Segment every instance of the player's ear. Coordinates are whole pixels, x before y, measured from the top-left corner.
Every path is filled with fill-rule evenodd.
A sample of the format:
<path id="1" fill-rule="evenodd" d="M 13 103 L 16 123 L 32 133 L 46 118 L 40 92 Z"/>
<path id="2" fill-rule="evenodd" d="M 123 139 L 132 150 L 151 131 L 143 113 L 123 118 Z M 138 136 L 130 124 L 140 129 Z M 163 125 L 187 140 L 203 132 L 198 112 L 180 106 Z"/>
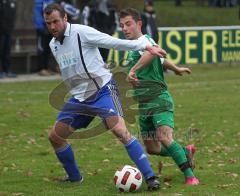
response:
<path id="1" fill-rule="evenodd" d="M 66 13 L 63 18 L 64 22 L 67 22 L 68 18 Z"/>
<path id="2" fill-rule="evenodd" d="M 139 20 L 138 23 L 139 26 L 142 27 L 142 20 Z"/>

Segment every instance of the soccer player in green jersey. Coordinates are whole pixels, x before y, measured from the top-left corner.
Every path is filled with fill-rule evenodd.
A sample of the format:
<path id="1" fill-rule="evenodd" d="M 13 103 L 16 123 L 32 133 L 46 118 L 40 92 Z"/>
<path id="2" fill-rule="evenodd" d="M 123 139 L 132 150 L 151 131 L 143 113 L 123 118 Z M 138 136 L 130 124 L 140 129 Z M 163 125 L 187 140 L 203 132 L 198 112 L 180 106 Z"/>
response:
<path id="1" fill-rule="evenodd" d="M 185 178 L 185 183 L 189 185 L 195 185 L 199 184 L 199 180 L 195 176 L 192 169 L 192 157 L 195 151 L 194 145 L 189 145 L 183 148 L 173 137 L 174 121 L 174 104 L 164 79 L 163 70 L 163 65 L 164 67 L 173 71 L 178 75 L 182 75 L 184 73 L 191 73 L 190 68 L 178 67 L 170 61 L 166 59 L 151 55 L 148 51 L 129 51 L 128 57 L 129 71 L 128 79 L 133 84 L 134 90 L 134 97 L 139 101 L 139 111 L 140 115 L 139 120 L 141 133 L 146 149 L 149 154 L 165 156 L 170 156 L 179 167 L 184 174 Z M 141 39 L 152 45 L 158 45 L 147 35 L 142 35 L 141 28 L 142 22 L 138 11 L 131 8 L 120 10 L 119 17 L 120 15 L 120 25 L 126 38 L 130 40 L 137 39 Z"/>

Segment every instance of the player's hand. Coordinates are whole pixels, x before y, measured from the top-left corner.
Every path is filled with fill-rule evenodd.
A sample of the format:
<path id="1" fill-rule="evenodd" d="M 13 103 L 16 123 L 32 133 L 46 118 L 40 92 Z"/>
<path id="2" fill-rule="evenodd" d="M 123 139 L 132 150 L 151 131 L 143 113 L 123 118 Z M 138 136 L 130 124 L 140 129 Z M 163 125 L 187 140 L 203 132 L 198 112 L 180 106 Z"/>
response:
<path id="1" fill-rule="evenodd" d="M 139 82 L 137 78 L 136 73 L 132 70 L 131 69 L 128 75 L 127 80 L 135 87 L 139 85 Z"/>
<path id="2" fill-rule="evenodd" d="M 157 45 L 153 46 L 147 45 L 146 48 L 147 52 L 148 50 L 152 55 L 156 55 L 161 57 L 165 57 L 167 53 L 166 52 L 165 50 L 161 48 Z"/>
<path id="3" fill-rule="evenodd" d="M 191 74 L 191 69 L 190 68 L 182 67 L 178 67 L 176 71 L 175 72 L 176 75 L 178 75 L 182 76 L 183 74 L 184 73 Z"/>

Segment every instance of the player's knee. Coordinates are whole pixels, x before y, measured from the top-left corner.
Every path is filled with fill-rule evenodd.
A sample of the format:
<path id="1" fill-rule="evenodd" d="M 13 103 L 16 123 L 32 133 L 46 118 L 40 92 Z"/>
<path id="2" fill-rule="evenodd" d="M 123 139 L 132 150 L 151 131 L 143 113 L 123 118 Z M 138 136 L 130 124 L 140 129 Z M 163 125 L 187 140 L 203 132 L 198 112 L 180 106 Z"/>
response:
<path id="1" fill-rule="evenodd" d="M 128 130 L 127 130 L 125 126 L 123 126 L 119 123 L 120 124 L 116 124 L 112 129 L 112 131 L 116 134 L 121 137 L 125 137 L 129 135 L 130 134 Z"/>
<path id="2" fill-rule="evenodd" d="M 167 127 L 168 126 L 163 126 L 165 127 L 162 127 L 159 129 L 158 130 L 157 136 L 158 140 L 159 141 L 164 144 L 166 144 L 172 141 L 173 137 L 172 139 L 172 129 Z"/>
<path id="3" fill-rule="evenodd" d="M 55 140 L 55 135 L 53 131 L 52 131 L 48 133 L 48 139 L 52 144 Z"/>
<path id="4" fill-rule="evenodd" d="M 112 131 L 120 133 L 123 133 L 125 131 L 125 127 L 121 125 L 123 124 L 120 123 L 116 123 L 114 127 L 113 126 Z"/>
<path id="5" fill-rule="evenodd" d="M 158 137 L 158 141 L 167 146 L 172 142 L 172 139 L 164 135 L 161 135 Z"/>
<path id="6" fill-rule="evenodd" d="M 56 131 L 54 130 L 53 130 L 48 134 L 48 138 L 52 145 L 60 145 L 64 143 L 65 143 L 65 139 L 64 139 L 57 135 Z"/>

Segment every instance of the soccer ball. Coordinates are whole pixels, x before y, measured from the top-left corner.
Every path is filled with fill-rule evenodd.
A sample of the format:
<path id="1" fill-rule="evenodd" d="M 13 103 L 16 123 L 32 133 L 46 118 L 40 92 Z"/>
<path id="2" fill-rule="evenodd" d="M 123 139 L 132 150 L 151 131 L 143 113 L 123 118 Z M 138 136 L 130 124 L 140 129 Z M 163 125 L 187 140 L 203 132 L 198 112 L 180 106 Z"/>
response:
<path id="1" fill-rule="evenodd" d="M 116 171 L 115 175 L 114 176 L 114 181 L 116 188 L 122 192 L 131 192 L 135 191 L 139 189 L 142 183 L 142 176 L 140 171 L 136 168 L 129 165 L 125 165 L 122 169 Z"/>

